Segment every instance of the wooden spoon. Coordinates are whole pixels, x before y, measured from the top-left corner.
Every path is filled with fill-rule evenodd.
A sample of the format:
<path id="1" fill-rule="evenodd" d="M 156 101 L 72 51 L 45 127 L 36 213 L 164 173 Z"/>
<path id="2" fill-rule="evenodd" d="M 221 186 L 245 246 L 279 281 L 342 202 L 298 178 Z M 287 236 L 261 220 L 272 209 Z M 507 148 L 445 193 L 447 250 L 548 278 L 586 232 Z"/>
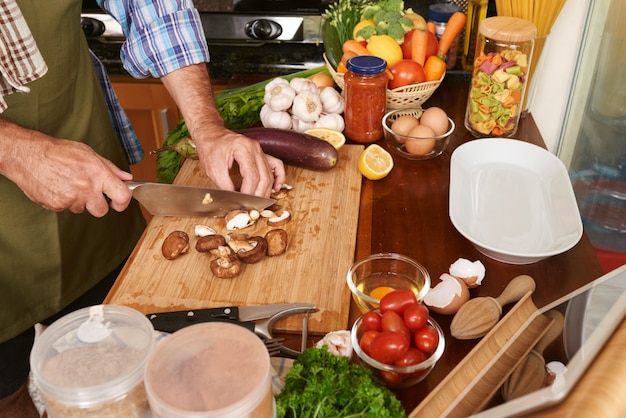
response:
<path id="1" fill-rule="evenodd" d="M 514 399 L 543 388 L 546 384 L 546 376 L 545 361 L 543 354 L 545 348 L 549 345 L 562 333 L 564 322 L 564 318 L 560 311 L 553 310 L 546 313 L 545 316 L 554 319 L 546 332 L 530 352 L 527 357 L 523 359 L 505 382 L 502 388 L 502 396 L 506 401 Z"/>
<path id="2" fill-rule="evenodd" d="M 535 282 L 532 277 L 525 275 L 521 275 L 514 278 L 497 298 L 489 297 L 478 297 L 470 300 L 461 306 L 459 310 L 453 318 L 450 327 L 451 335 L 456 338 L 462 340 L 479 338 L 487 334 L 497 323 L 500 319 L 502 314 L 502 306 L 518 301 L 527 293 L 535 291 Z"/>

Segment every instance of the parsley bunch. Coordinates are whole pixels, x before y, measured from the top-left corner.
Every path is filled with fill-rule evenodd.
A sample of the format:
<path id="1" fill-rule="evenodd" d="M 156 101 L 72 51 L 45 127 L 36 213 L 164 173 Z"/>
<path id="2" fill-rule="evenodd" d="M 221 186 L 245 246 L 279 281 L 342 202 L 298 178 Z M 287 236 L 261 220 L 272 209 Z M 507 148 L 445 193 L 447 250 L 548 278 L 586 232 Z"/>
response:
<path id="1" fill-rule="evenodd" d="M 407 417 L 403 406 L 390 390 L 374 381 L 371 370 L 350 363 L 346 357 L 332 355 L 325 347 L 307 349 L 299 356 L 286 376 L 284 390 L 276 397 L 277 418 L 327 418 L 368 417 L 384 418 Z"/>

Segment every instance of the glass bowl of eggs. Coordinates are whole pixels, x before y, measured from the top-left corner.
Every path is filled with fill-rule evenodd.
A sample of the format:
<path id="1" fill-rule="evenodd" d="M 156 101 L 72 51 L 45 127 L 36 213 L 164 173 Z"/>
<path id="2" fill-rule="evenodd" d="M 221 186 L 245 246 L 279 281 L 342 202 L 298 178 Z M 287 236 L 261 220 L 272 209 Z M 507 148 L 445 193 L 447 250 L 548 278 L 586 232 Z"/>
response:
<path id="1" fill-rule="evenodd" d="M 419 108 L 394 110 L 385 115 L 382 122 L 386 142 L 393 153 L 401 157 L 413 160 L 424 160 L 433 158 L 442 154 L 446 148 L 455 129 L 455 122 L 449 118 L 444 110 L 438 107 L 431 107 L 426 109 Z"/>

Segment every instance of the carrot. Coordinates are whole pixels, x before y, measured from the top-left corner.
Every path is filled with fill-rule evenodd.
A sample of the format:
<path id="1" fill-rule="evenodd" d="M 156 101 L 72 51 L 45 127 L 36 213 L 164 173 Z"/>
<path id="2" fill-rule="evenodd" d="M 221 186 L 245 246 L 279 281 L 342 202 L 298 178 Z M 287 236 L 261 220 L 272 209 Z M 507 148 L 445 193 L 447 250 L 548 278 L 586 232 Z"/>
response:
<path id="1" fill-rule="evenodd" d="M 411 56 L 412 60 L 418 63 L 423 66 L 425 62 L 426 58 L 426 52 L 428 44 L 428 32 L 424 30 L 415 30 L 413 33 L 411 43 Z"/>
<path id="2" fill-rule="evenodd" d="M 434 23 L 430 21 L 428 22 L 427 23 L 427 30 L 433 34 L 436 35 L 436 27 Z"/>
<path id="3" fill-rule="evenodd" d="M 426 76 L 426 81 L 437 81 L 441 79 L 445 72 L 446 68 L 446 64 L 444 60 L 437 56 L 433 55 L 428 58 L 425 63 L 423 68 Z"/>
<path id="4" fill-rule="evenodd" d="M 439 40 L 439 52 L 438 54 L 441 58 L 445 57 L 451 46 L 454 41 L 460 33 L 464 28 L 466 23 L 466 15 L 462 12 L 455 12 L 449 19 L 447 23 L 444 31 Z"/>
<path id="5" fill-rule="evenodd" d="M 342 51 L 345 53 L 350 51 L 355 53 L 357 55 L 371 55 L 371 53 L 361 44 L 355 40 L 346 40 L 342 46 Z"/>

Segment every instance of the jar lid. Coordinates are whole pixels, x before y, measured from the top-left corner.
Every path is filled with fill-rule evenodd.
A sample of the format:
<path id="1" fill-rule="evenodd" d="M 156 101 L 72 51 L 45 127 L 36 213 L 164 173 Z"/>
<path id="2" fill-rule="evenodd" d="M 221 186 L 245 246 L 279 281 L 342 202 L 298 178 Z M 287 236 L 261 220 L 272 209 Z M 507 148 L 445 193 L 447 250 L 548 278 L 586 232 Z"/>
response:
<path id="1" fill-rule="evenodd" d="M 351 58 L 347 61 L 346 68 L 351 71 L 358 74 L 376 74 L 385 71 L 387 64 L 385 60 L 379 57 L 362 55 Z"/>
<path id="2" fill-rule="evenodd" d="M 532 22 L 519 18 L 504 16 L 496 16 L 482 20 L 479 27 L 480 33 L 485 37 L 499 41 L 517 43 L 530 41 L 534 39 L 537 32 L 537 28 Z"/>
<path id="3" fill-rule="evenodd" d="M 436 3 L 429 6 L 427 18 L 429 21 L 438 22 L 447 22 L 452 15 L 456 12 L 462 11 L 461 7 L 456 4 L 452 3 Z"/>

